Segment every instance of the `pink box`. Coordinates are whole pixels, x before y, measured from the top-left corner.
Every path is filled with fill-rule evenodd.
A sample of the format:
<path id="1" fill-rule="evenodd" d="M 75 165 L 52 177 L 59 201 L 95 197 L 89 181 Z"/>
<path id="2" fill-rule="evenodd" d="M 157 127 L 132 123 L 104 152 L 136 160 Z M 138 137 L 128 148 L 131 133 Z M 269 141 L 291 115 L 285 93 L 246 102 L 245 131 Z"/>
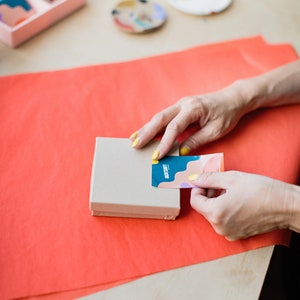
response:
<path id="1" fill-rule="evenodd" d="M 29 2 L 36 12 L 32 16 L 13 27 L 11 27 L 0 21 L 0 40 L 9 46 L 14 48 L 18 46 L 27 40 L 43 30 L 47 28 L 58 21 L 79 8 L 86 4 L 87 0 L 56 0 L 52 1 L 38 0 L 27 0 Z"/>

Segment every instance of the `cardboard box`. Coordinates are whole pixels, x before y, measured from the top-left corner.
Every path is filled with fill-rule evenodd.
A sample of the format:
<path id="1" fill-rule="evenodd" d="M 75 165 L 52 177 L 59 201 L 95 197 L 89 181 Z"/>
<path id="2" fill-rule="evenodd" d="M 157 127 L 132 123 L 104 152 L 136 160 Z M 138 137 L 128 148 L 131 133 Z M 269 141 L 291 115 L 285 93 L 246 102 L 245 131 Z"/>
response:
<path id="1" fill-rule="evenodd" d="M 11 27 L 0 21 L 0 40 L 9 46 L 14 48 L 18 46 L 24 42 L 38 33 L 52 25 L 77 9 L 83 6 L 88 0 L 56 0 L 52 1 L 38 0 L 28 0 L 28 1 L 34 9 L 35 13 L 30 17 L 15 26 Z"/>
<path id="2" fill-rule="evenodd" d="M 179 215 L 180 209 L 180 193 L 179 189 L 160 189 L 151 186 L 151 171 L 152 167 L 151 160 L 151 155 L 157 144 L 153 143 L 143 149 L 138 150 L 131 148 L 131 142 L 129 139 L 115 138 L 96 138 L 96 141 L 90 188 L 90 208 L 92 215 L 97 216 L 131 217 L 138 218 L 151 218 L 158 219 L 173 220 Z M 171 154 L 178 154 L 178 148 L 176 152 Z"/>

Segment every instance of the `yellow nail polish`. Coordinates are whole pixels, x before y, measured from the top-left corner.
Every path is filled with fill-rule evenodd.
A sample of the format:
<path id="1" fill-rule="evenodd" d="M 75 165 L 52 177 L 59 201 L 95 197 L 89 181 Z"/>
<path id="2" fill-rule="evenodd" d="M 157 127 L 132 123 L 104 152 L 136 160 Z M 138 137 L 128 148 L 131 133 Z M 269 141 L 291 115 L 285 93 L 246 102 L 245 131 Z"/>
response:
<path id="1" fill-rule="evenodd" d="M 184 156 L 185 155 L 189 154 L 190 150 L 187 146 L 185 146 L 181 148 L 180 151 L 180 155 Z"/>
<path id="2" fill-rule="evenodd" d="M 129 138 L 129 139 L 134 140 L 137 138 L 138 134 L 138 132 L 135 132 L 131 134 Z"/>
<path id="3" fill-rule="evenodd" d="M 139 144 L 140 141 L 139 138 L 135 138 L 131 146 L 134 148 L 135 147 Z"/>
<path id="4" fill-rule="evenodd" d="M 157 160 L 152 160 L 152 164 L 158 164 L 160 162 Z"/>
<path id="5" fill-rule="evenodd" d="M 155 150 L 152 155 L 152 160 L 158 160 L 160 153 L 158 150 Z"/>
<path id="6" fill-rule="evenodd" d="M 199 176 L 199 174 L 192 174 L 188 176 L 188 178 L 191 182 L 192 181 L 196 180 Z"/>

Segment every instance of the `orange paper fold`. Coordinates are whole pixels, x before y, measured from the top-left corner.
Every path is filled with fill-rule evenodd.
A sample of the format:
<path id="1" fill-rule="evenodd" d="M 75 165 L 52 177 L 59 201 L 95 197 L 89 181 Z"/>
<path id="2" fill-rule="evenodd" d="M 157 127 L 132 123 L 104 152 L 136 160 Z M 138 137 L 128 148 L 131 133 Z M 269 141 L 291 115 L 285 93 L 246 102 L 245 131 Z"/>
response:
<path id="1" fill-rule="evenodd" d="M 297 55 L 290 45 L 267 45 L 261 37 L 244 39 L 197 47 L 180 52 L 120 63 L 99 65 L 66 70 L 0 77 L 0 167 L 1 171 L 0 190 L 0 238 L 0 299 L 8 299 L 68 291 L 94 286 L 105 287 L 156 272 L 210 260 L 265 246 L 277 244 L 288 245 L 290 236 L 288 231 L 277 231 L 230 243 L 216 234 L 205 219 L 189 207 L 189 190 L 182 191 L 182 212 L 176 221 L 98 217 L 92 217 L 89 210 L 89 191 L 95 136 L 127 137 L 151 118 L 154 113 L 187 95 L 204 93 L 224 87 L 237 79 L 256 75 L 296 59 Z M 296 184 L 299 173 L 300 150 L 299 105 L 277 108 L 260 110 L 245 117 L 234 131 L 221 140 L 196 151 L 200 154 L 224 152 L 225 168 L 263 174 Z"/>

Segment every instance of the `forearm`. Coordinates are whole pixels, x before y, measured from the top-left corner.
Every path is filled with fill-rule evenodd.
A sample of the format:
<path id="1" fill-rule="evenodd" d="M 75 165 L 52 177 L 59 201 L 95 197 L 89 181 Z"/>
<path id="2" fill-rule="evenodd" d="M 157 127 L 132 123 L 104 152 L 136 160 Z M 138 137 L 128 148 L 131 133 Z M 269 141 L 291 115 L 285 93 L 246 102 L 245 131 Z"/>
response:
<path id="1" fill-rule="evenodd" d="M 284 105 L 300 103 L 300 60 L 296 61 L 275 69 L 256 77 L 240 80 L 234 83 L 233 85 L 243 100 L 245 107 L 245 113 L 264 107 L 272 107 Z"/>

